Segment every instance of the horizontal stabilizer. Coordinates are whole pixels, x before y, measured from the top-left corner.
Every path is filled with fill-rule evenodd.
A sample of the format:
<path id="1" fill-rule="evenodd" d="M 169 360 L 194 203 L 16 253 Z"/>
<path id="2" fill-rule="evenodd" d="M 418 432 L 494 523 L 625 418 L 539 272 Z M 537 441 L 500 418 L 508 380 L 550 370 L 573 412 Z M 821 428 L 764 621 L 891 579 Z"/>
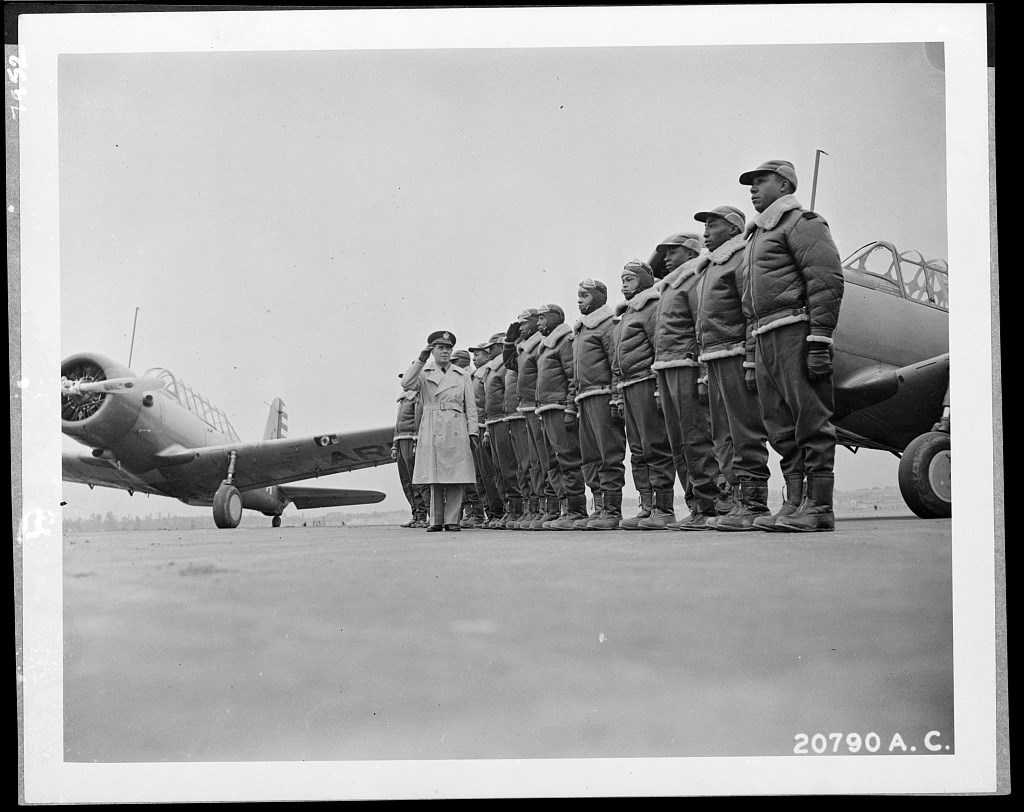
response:
<path id="1" fill-rule="evenodd" d="M 377 503 L 385 499 L 386 494 L 382 492 L 369 490 L 334 489 L 284 485 L 279 488 L 281 494 L 295 505 L 298 510 L 306 509 Z"/>

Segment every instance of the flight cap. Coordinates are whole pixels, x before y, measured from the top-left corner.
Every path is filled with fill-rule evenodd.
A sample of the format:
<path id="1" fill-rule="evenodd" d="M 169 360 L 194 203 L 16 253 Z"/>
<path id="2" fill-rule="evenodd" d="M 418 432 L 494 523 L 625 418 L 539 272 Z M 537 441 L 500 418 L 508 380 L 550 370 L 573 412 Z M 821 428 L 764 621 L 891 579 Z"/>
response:
<path id="1" fill-rule="evenodd" d="M 543 316 L 549 313 L 554 314 L 562 320 L 564 320 L 564 311 L 558 304 L 548 304 L 541 306 L 538 310 L 538 316 Z"/>
<path id="2" fill-rule="evenodd" d="M 759 173 L 766 172 L 773 172 L 790 181 L 794 191 L 797 189 L 797 178 L 794 166 L 791 162 L 777 159 L 772 159 L 765 162 L 755 169 L 742 173 L 739 178 L 739 183 L 748 186 L 752 184 L 753 176 Z"/>
<path id="3" fill-rule="evenodd" d="M 452 353 L 451 358 L 451 362 L 460 366 L 466 367 L 470 364 L 471 360 L 469 352 L 466 350 L 457 350 Z"/>
<path id="4" fill-rule="evenodd" d="M 672 246 L 680 245 L 689 248 L 699 254 L 702 248 L 698 235 L 690 232 L 682 232 L 670 236 L 657 245 L 657 251 Z"/>
<path id="5" fill-rule="evenodd" d="M 696 221 L 707 222 L 709 216 L 714 216 L 725 220 L 738 228 L 742 232 L 745 227 L 745 215 L 741 210 L 735 207 L 726 205 L 721 205 L 709 211 L 698 212 L 693 216 Z"/>

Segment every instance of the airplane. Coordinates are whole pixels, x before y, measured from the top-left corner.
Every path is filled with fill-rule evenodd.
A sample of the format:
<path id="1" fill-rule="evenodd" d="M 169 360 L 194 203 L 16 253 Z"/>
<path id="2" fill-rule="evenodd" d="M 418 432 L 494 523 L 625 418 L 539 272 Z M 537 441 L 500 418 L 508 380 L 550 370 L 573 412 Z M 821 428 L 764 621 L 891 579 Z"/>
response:
<path id="1" fill-rule="evenodd" d="M 862 448 L 885 450 L 900 458 L 897 480 L 905 503 L 921 518 L 946 518 L 951 516 L 948 301 L 948 265 L 944 259 L 927 260 L 917 251 L 899 252 L 892 243 L 881 240 L 865 244 L 841 262 L 846 284 L 837 328 L 833 336 L 834 425 L 837 432 L 837 443 L 856 453 Z M 648 262 L 657 277 L 664 275 L 664 252 L 655 250 Z"/>
<path id="2" fill-rule="evenodd" d="M 66 357 L 61 366 L 61 416 L 63 433 L 92 449 L 90 454 L 61 453 L 64 481 L 172 497 L 191 505 L 211 506 L 217 528 L 237 528 L 244 509 L 256 510 L 272 518 L 272 527 L 279 527 L 284 509 L 291 503 L 298 509 L 377 503 L 386 497 L 380 491 L 320 488 L 285 484 L 316 477 L 390 463 L 394 427 L 293 438 L 287 436 L 287 416 L 280 397 L 273 400 L 262 441 L 242 442 L 224 413 L 167 369 L 152 368 L 141 377 L 111 359 L 92 352 Z"/>
<path id="3" fill-rule="evenodd" d="M 861 448 L 885 450 L 899 457 L 898 482 L 905 503 L 921 518 L 947 518 L 951 516 L 951 444 L 949 388 L 948 265 L 944 259 L 927 260 L 917 251 L 900 252 L 891 242 L 878 240 L 862 246 L 842 261 L 845 289 L 837 328 L 833 336 L 835 409 L 833 421 L 837 431 L 837 442 L 855 453 Z"/>

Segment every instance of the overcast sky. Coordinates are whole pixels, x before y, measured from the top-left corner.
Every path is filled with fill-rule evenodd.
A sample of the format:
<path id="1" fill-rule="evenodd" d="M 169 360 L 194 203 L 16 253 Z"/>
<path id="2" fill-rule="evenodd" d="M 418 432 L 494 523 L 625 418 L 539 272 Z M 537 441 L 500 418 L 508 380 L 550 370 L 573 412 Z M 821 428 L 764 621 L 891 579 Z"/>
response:
<path id="1" fill-rule="evenodd" d="M 284 398 L 292 436 L 392 424 L 398 377 L 436 328 L 454 331 L 462 348 L 505 328 L 523 308 L 558 302 L 575 319 L 576 282 L 587 275 L 605 281 L 615 304 L 621 267 L 632 257 L 647 258 L 659 240 L 676 230 L 701 230 L 692 213 L 726 203 L 755 214 L 737 175 L 769 158 L 786 158 L 797 166 L 799 200 L 809 206 L 816 149 L 823 150 L 815 208 L 828 220 L 843 257 L 876 238 L 934 257 L 947 257 L 944 48 L 916 42 L 866 44 L 348 50 L 64 54 L 59 59 L 60 356 L 91 350 L 127 363 L 136 306 L 139 310 L 132 368 L 168 367 L 225 410 L 242 438 L 259 439 L 271 398 Z M 66 495 L 82 513 L 190 512 L 179 503 L 65 485 Z M 895 485 L 897 460 L 889 454 L 837 452 L 837 489 Z M 389 494 L 381 509 L 405 507 L 394 466 L 324 479 L 323 485 L 379 488 Z"/>

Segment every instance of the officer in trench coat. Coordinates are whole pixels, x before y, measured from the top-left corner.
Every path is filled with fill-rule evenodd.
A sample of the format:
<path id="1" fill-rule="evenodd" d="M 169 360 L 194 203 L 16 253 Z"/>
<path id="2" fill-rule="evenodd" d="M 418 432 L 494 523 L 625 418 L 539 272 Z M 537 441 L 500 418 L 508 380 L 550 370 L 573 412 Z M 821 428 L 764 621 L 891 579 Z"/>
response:
<path id="1" fill-rule="evenodd" d="M 477 481 L 470 442 L 477 442 L 478 429 L 475 399 L 469 372 L 450 362 L 456 338 L 450 331 L 435 331 L 428 336 L 427 345 L 401 379 L 403 389 L 420 391 L 422 415 L 418 433 L 413 483 L 430 485 L 430 519 L 427 532 L 458 531 L 465 485 Z"/>

